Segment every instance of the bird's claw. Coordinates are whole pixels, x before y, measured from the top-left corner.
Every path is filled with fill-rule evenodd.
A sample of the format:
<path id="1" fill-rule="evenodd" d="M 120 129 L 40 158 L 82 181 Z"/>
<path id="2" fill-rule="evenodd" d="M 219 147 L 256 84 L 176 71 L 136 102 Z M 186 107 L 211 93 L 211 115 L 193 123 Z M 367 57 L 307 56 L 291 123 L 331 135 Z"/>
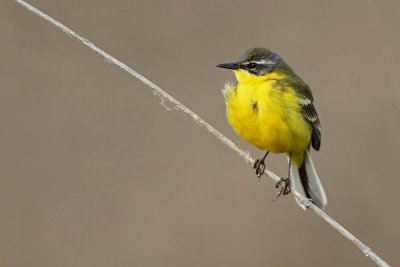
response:
<path id="1" fill-rule="evenodd" d="M 276 197 L 273 201 L 275 201 L 282 195 L 286 195 L 290 193 L 290 179 L 288 178 L 285 179 L 281 178 L 277 183 L 275 187 L 277 188 L 281 188 Z"/>
<path id="2" fill-rule="evenodd" d="M 265 164 L 263 159 L 257 159 L 254 164 L 253 167 L 256 171 L 256 174 L 259 180 L 260 180 L 260 177 L 264 174 L 265 170 Z"/>

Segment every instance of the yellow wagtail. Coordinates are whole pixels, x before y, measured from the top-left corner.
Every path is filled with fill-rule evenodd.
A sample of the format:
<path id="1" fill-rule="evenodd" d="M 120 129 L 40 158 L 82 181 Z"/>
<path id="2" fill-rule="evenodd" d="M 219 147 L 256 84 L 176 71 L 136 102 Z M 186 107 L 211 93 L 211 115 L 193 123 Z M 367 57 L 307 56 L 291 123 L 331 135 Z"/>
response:
<path id="1" fill-rule="evenodd" d="M 321 136 L 320 122 L 313 103 L 313 97 L 309 87 L 285 62 L 279 55 L 265 48 L 254 48 L 245 52 L 237 62 L 216 65 L 219 67 L 233 70 L 237 80 L 237 85 L 227 81 L 223 90 L 227 111 L 227 116 L 229 123 L 240 137 L 259 148 L 267 151 L 265 156 L 255 162 L 254 167 L 259 178 L 264 173 L 265 167 L 264 161 L 269 152 L 278 153 L 287 153 L 289 160 L 288 178 L 280 180 L 277 185 L 282 187 L 278 197 L 282 194 L 287 195 L 290 191 L 290 184 L 305 197 L 311 199 L 314 204 L 323 209 L 328 202 L 323 188 L 313 164 L 310 154 L 310 143 L 315 150 L 320 150 Z M 298 201 L 298 204 L 304 208 L 303 204 Z"/>

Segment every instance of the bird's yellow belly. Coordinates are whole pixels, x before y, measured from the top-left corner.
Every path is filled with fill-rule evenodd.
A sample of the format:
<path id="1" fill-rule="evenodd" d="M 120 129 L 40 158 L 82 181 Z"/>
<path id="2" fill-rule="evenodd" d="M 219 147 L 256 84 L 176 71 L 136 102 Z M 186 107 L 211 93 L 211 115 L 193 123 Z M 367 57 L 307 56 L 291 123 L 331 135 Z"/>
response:
<path id="1" fill-rule="evenodd" d="M 311 136 L 311 128 L 304 120 L 300 111 L 296 98 L 289 93 L 283 97 L 267 88 L 260 88 L 256 90 L 253 88 L 243 88 L 238 87 L 236 92 L 232 94 L 230 98 L 227 102 L 227 117 L 230 124 L 240 137 L 261 149 L 276 153 L 302 152 L 309 147 Z"/>

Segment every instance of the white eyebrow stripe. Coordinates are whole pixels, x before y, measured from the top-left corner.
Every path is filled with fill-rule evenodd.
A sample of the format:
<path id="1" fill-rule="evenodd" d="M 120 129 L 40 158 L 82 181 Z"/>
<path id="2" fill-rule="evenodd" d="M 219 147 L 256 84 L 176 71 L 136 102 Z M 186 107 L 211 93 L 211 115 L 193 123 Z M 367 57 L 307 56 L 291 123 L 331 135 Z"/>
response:
<path id="1" fill-rule="evenodd" d="M 270 60 L 264 59 L 257 61 L 251 61 L 256 63 L 258 64 L 267 65 L 274 64 L 274 62 Z"/>

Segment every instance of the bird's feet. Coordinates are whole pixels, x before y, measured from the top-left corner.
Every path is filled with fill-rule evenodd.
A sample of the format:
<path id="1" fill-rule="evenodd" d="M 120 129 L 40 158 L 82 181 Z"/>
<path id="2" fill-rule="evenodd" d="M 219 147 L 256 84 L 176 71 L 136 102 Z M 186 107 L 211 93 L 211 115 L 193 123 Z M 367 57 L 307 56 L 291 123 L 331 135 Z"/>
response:
<path id="1" fill-rule="evenodd" d="M 281 178 L 277 183 L 275 187 L 277 188 L 281 188 L 276 197 L 273 201 L 275 201 L 282 195 L 286 195 L 290 193 L 290 179 L 288 178 L 285 179 Z"/>
<path id="2" fill-rule="evenodd" d="M 265 170 L 265 166 L 264 159 L 257 159 L 254 164 L 253 167 L 256 170 L 256 174 L 258 177 L 260 181 L 260 177 L 264 174 Z"/>

